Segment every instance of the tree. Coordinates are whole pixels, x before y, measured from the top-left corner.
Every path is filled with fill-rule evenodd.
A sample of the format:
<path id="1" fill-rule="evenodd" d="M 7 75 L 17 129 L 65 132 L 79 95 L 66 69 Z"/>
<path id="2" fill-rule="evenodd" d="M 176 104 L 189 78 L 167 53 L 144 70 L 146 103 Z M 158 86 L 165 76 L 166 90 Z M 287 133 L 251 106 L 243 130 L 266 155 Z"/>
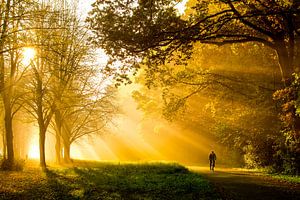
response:
<path id="1" fill-rule="evenodd" d="M 3 102 L 4 112 L 5 134 L 6 145 L 7 151 L 7 168 L 12 170 L 14 161 L 13 127 L 13 118 L 17 111 L 19 111 L 20 107 L 19 105 L 16 105 L 18 98 L 16 87 L 21 78 L 23 74 L 20 68 L 20 64 L 22 43 L 24 38 L 25 31 L 23 31 L 25 20 L 26 19 L 30 18 L 29 11 L 32 7 L 33 4 L 25 0 L 20 1 L 9 0 L 3 1 L 0 7 L 1 16 L 0 19 L 1 26 L 0 47 L 0 87 L 1 97 Z M 25 6 L 27 6 L 27 10 L 22 9 Z"/>
<path id="2" fill-rule="evenodd" d="M 176 14 L 175 4 L 180 1 L 173 0 L 163 1 L 156 0 L 150 1 L 127 1 L 123 0 L 113 1 L 106 1 L 98 0 L 93 5 L 93 9 L 87 20 L 95 35 L 92 41 L 104 49 L 111 56 L 112 62 L 120 60 L 124 63 L 120 71 L 139 68 L 138 62 L 145 65 L 150 73 L 155 73 L 159 65 L 177 60 L 180 64 L 190 58 L 193 48 L 197 42 L 216 45 L 254 43 L 270 48 L 276 53 L 283 84 L 288 87 L 294 82 L 294 74 L 299 72 L 300 58 L 300 25 L 300 2 L 293 0 L 269 1 L 218 0 L 214 1 L 203 0 L 189 1 L 189 9 L 186 16 L 182 17 Z M 299 147 L 300 143 L 300 119 L 296 112 L 296 108 L 294 104 L 291 108 L 291 115 L 292 119 L 285 135 L 288 141 L 284 144 L 294 151 L 293 162 L 299 163 L 300 157 Z M 295 92 L 291 101 L 297 101 L 299 96 Z M 213 80 L 210 84 L 216 84 Z M 199 88 L 203 87 L 201 82 Z M 184 98 L 181 104 L 185 103 Z"/>
<path id="3" fill-rule="evenodd" d="M 293 74 L 299 64 L 298 56 L 299 52 L 299 9 L 299 1 L 238 1 L 226 0 L 208 1 L 204 0 L 198 1 L 191 1 L 192 11 L 189 16 L 184 19 L 177 15 L 174 7 L 178 1 L 173 0 L 163 1 L 138 1 L 140 2 L 119 0 L 117 1 L 104 1 L 98 0 L 93 4 L 93 8 L 88 19 L 91 28 L 95 34 L 93 41 L 106 50 L 108 54 L 117 59 L 126 57 L 147 56 L 158 61 L 162 62 L 176 50 L 180 50 L 187 53 L 194 43 L 198 41 L 205 43 L 221 45 L 236 43 L 256 42 L 261 43 L 275 50 L 278 56 L 282 77 L 284 82 L 290 82 Z"/>
<path id="4" fill-rule="evenodd" d="M 68 91 L 72 88 L 76 77 L 83 76 L 87 73 L 89 74 L 88 70 L 84 70 L 84 68 L 89 66 L 84 66 L 83 62 L 88 62 L 87 58 L 87 54 L 90 53 L 90 46 L 86 43 L 87 33 L 85 27 L 81 26 L 81 22 L 76 15 L 76 9 L 71 7 L 71 4 L 67 10 L 64 6 L 57 6 L 61 10 L 58 19 L 54 22 L 57 28 L 54 33 L 55 37 L 54 45 L 50 46 L 50 56 L 47 57 L 51 63 L 51 70 L 53 74 L 53 79 L 51 85 L 51 89 L 54 95 L 54 103 L 53 107 L 54 119 L 54 125 L 56 136 L 56 159 L 59 164 L 61 161 L 62 143 L 61 139 L 62 135 L 63 122 L 63 110 L 62 106 L 64 103 L 63 98 L 68 95 Z"/>
<path id="5" fill-rule="evenodd" d="M 237 156 L 236 163 L 252 166 L 263 166 L 273 164 L 273 155 L 268 156 L 274 152 L 273 147 L 277 138 L 283 138 L 279 132 L 280 123 L 277 117 L 277 110 L 272 98 L 272 93 L 281 86 L 280 81 L 280 74 L 279 70 L 274 74 L 274 63 L 271 49 L 260 48 L 260 46 L 251 44 L 237 45 L 227 45 L 217 48 L 208 44 L 202 45 L 198 44 L 194 49 L 190 59 L 187 61 L 187 65 L 176 65 L 175 62 L 163 65 L 158 67 L 158 71 L 148 76 L 144 74 L 146 69 L 142 68 L 142 72 L 138 77 L 137 83 L 145 86 L 135 92 L 133 96 L 138 104 L 138 108 L 142 110 L 148 117 L 156 119 L 159 115 L 159 110 L 163 113 L 164 117 L 179 125 L 185 129 L 197 133 L 206 138 L 210 138 L 217 142 L 230 152 L 230 155 L 221 155 L 223 161 L 232 164 L 233 158 L 233 154 Z M 150 91 L 146 86 L 150 84 L 152 86 Z M 247 158 L 244 163 L 243 157 Z"/>
<path id="6" fill-rule="evenodd" d="M 59 43 L 56 43 L 54 35 L 58 28 L 54 22 L 56 21 L 59 15 L 59 12 L 48 6 L 43 4 L 36 6 L 36 10 L 39 12 L 39 17 L 33 20 L 31 26 L 35 27 L 34 33 L 31 37 L 32 43 L 39 48 L 36 48 L 36 56 L 31 60 L 30 65 L 31 69 L 28 77 L 30 81 L 25 85 L 25 89 L 27 93 L 26 97 L 23 98 L 26 103 L 25 109 L 37 120 L 39 131 L 39 139 L 40 161 L 40 166 L 44 169 L 46 169 L 45 147 L 45 143 L 47 130 L 50 124 L 52 117 L 54 113 L 53 109 L 54 103 L 54 99 L 53 91 L 51 91 L 51 85 L 54 78 L 53 70 L 52 66 L 53 64 L 49 58 L 48 60 L 48 54 L 51 58 L 51 46 L 55 45 L 59 45 Z"/>
<path id="7" fill-rule="evenodd" d="M 64 160 L 67 164 L 71 161 L 70 152 L 71 145 L 76 141 L 80 140 L 84 136 L 88 136 L 103 133 L 107 125 L 112 119 L 112 118 L 116 112 L 116 107 L 114 101 L 114 95 L 115 91 L 107 86 L 105 86 L 105 81 L 96 84 L 92 84 L 94 76 L 89 76 L 83 75 L 88 78 L 82 82 L 78 82 L 71 87 L 67 89 L 66 94 L 62 99 L 61 103 L 60 112 L 60 122 L 62 126 L 61 132 L 61 136 L 64 148 Z M 81 88 L 81 90 L 75 89 L 77 88 Z"/>

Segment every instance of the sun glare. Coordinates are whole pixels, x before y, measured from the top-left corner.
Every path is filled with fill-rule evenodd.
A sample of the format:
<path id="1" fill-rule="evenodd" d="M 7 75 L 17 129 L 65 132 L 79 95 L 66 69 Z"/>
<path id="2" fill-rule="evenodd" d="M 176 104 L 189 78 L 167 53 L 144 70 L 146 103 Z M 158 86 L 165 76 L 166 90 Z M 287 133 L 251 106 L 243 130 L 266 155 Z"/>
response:
<path id="1" fill-rule="evenodd" d="M 28 66 L 34 58 L 36 54 L 36 53 L 35 49 L 30 47 L 27 47 L 23 49 L 22 56 L 22 64 L 26 66 Z"/>
<path id="2" fill-rule="evenodd" d="M 30 148 L 28 155 L 29 158 L 38 159 L 39 157 L 39 149 L 38 145 L 32 145 Z"/>
<path id="3" fill-rule="evenodd" d="M 28 154 L 28 158 L 34 159 L 38 159 L 40 155 L 39 152 L 39 144 L 38 146 L 39 142 L 38 137 L 36 134 L 35 136 L 33 136 L 30 144 L 32 145 L 29 148 Z"/>
<path id="4" fill-rule="evenodd" d="M 109 58 L 107 54 L 105 53 L 103 49 L 98 49 L 96 50 L 97 60 L 95 61 L 101 65 L 106 65 L 109 60 Z"/>
<path id="5" fill-rule="evenodd" d="M 175 8 L 179 11 L 177 12 L 181 15 L 184 14 L 186 6 L 185 6 L 188 0 L 182 0 L 182 1 L 175 6 Z"/>

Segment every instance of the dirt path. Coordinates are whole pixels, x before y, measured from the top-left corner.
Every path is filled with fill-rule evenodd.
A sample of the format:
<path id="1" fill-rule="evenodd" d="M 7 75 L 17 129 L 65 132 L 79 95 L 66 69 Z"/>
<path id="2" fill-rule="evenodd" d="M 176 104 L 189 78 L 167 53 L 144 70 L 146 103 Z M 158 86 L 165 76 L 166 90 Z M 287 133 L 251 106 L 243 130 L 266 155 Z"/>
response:
<path id="1" fill-rule="evenodd" d="M 210 172 L 207 168 L 199 167 L 189 167 L 191 170 L 201 174 L 215 185 L 217 189 L 220 193 L 223 199 L 246 200 L 296 200 L 300 200 L 300 184 L 286 182 L 262 174 L 249 171 L 244 171 L 232 169 L 218 169 L 214 172 Z"/>

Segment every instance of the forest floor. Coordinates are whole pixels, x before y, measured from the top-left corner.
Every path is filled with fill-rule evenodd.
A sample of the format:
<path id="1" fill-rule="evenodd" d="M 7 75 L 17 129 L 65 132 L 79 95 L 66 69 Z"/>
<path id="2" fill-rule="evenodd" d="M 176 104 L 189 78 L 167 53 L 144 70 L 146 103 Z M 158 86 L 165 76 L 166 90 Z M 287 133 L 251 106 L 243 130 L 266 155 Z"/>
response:
<path id="1" fill-rule="evenodd" d="M 300 199 L 300 177 L 295 178 L 286 176 L 273 176 L 262 172 L 242 169 L 224 168 L 216 168 L 214 172 L 209 171 L 209 167 L 189 167 L 190 170 L 199 173 L 212 183 L 220 194 L 222 199 L 245 200 L 278 200 L 296 200 Z"/>
<path id="2" fill-rule="evenodd" d="M 44 199 L 56 199 L 60 200 L 73 199 L 85 199 L 89 200 L 98 199 L 129 199 L 175 199 L 204 199 L 211 200 L 220 198 L 212 185 L 199 174 L 191 172 L 186 168 L 177 164 L 147 163 L 120 163 L 82 162 L 75 162 L 73 165 L 62 167 L 55 166 L 49 167 L 47 171 L 43 171 L 39 168 L 37 163 L 27 163 L 23 171 L 15 172 L 0 171 L 0 199 L 23 199 L 27 200 Z"/>

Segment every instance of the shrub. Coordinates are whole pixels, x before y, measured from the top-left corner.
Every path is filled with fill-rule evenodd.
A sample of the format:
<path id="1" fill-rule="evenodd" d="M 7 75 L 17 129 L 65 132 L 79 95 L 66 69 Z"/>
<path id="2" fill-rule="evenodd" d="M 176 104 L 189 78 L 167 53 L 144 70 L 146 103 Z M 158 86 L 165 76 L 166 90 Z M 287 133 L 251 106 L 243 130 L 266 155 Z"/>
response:
<path id="1" fill-rule="evenodd" d="M 16 160 L 12 163 L 10 163 L 7 159 L 3 159 L 0 165 L 0 170 L 7 171 L 22 171 L 24 167 L 25 163 L 25 160 Z"/>

